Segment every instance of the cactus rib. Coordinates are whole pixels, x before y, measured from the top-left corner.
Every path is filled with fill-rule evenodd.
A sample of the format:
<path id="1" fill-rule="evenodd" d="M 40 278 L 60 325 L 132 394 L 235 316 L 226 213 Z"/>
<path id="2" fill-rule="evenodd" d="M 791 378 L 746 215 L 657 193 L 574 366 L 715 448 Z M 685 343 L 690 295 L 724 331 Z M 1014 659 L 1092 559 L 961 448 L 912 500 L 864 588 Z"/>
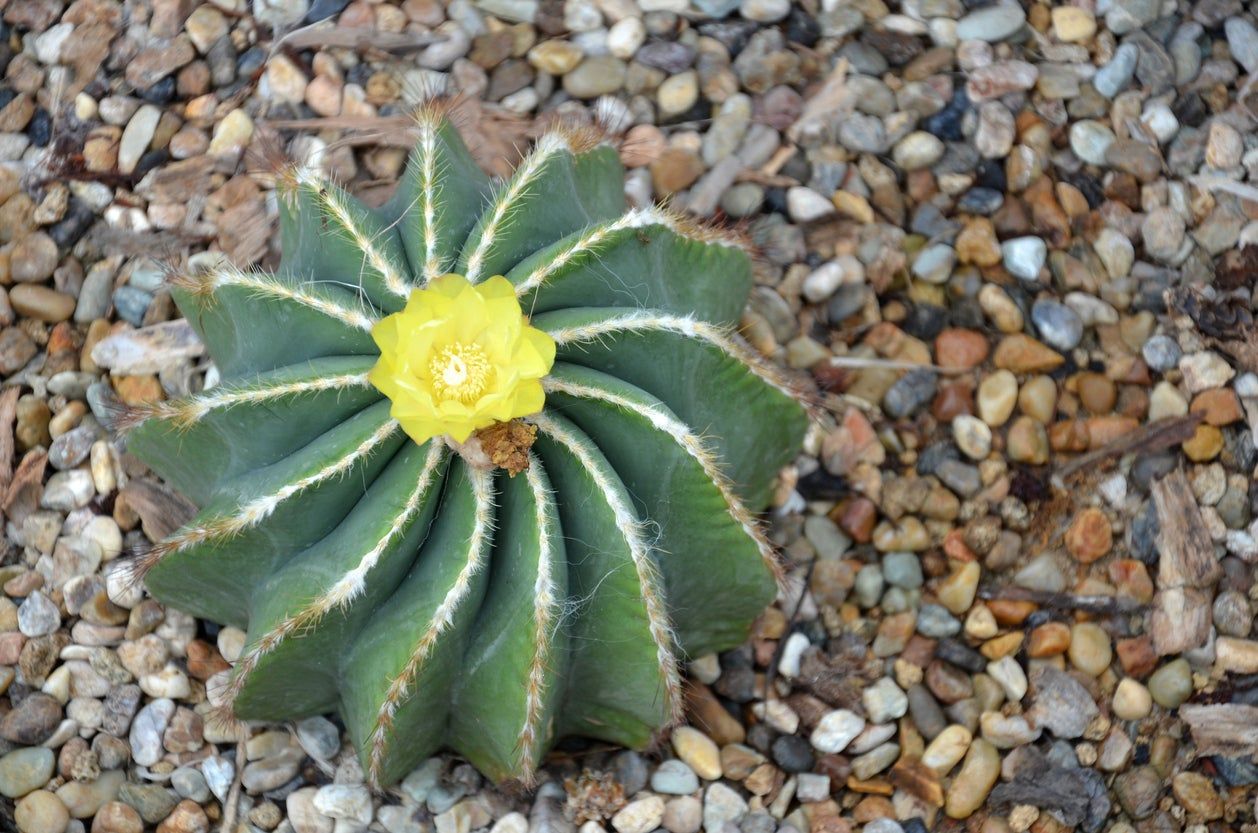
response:
<path id="1" fill-rule="evenodd" d="M 397 709 L 411 688 L 442 633 L 452 624 L 454 615 L 469 593 L 472 579 L 483 567 L 492 529 L 493 511 L 493 474 L 473 469 L 470 473 L 475 503 L 474 527 L 467 543 L 467 557 L 454 582 L 432 615 L 419 639 L 415 643 L 401 671 L 389 681 L 387 693 L 376 714 L 374 725 L 368 735 L 369 752 L 368 775 L 374 784 L 381 784 L 392 724 Z"/>
<path id="2" fill-rule="evenodd" d="M 529 418 L 540 431 L 563 447 L 587 469 L 604 499 L 612 510 L 618 530 L 628 545 L 645 609 L 660 668 L 664 696 L 671 722 L 681 718 L 681 686 L 674 647 L 676 640 L 662 598 L 658 570 L 651 556 L 651 549 L 646 539 L 642 522 L 633 511 L 632 502 L 623 485 L 611 481 L 605 473 L 605 468 L 596 461 L 590 451 L 575 435 L 550 415 L 544 412 Z"/>
<path id="3" fill-rule="evenodd" d="M 797 395 L 784 380 L 781 373 L 732 332 L 691 316 L 668 315 L 649 310 L 639 311 L 635 310 L 571 326 L 551 327 L 541 326 L 559 346 L 578 345 L 585 342 L 595 342 L 610 334 L 646 332 L 666 332 L 705 342 L 715 347 L 725 355 L 739 362 L 763 381 L 784 395 L 793 397 Z"/>
<path id="4" fill-rule="evenodd" d="M 198 520 L 184 527 L 151 548 L 141 563 L 138 573 L 141 576 L 170 554 L 186 550 L 198 545 L 234 537 L 270 517 L 280 505 L 316 485 L 342 476 L 361 460 L 371 454 L 387 441 L 399 433 L 399 424 L 394 420 L 388 419 L 351 451 L 312 472 L 286 484 L 272 492 L 252 498 L 241 504 L 233 513 Z"/>
<path id="5" fill-rule="evenodd" d="M 228 265 L 222 265 L 202 275 L 192 276 L 179 285 L 186 286 L 190 280 L 192 292 L 199 294 L 209 294 L 222 287 L 241 287 L 252 293 L 258 300 L 279 299 L 290 301 L 314 311 L 324 316 L 369 333 L 376 322 L 376 317 L 362 310 L 343 305 L 315 287 L 297 289 L 273 275 L 257 272 L 247 272 Z"/>
<path id="6" fill-rule="evenodd" d="M 781 564 L 776 552 L 760 524 L 735 493 L 727 475 L 722 471 L 715 452 L 703 439 L 691 431 L 687 425 L 660 406 L 653 407 L 595 386 L 568 380 L 556 373 L 542 381 L 547 392 L 558 392 L 584 399 L 596 400 L 630 412 L 646 420 L 657 430 L 666 434 L 693 459 L 701 466 L 704 472 L 726 501 L 728 514 L 755 543 L 766 566 L 780 585 L 784 578 Z"/>

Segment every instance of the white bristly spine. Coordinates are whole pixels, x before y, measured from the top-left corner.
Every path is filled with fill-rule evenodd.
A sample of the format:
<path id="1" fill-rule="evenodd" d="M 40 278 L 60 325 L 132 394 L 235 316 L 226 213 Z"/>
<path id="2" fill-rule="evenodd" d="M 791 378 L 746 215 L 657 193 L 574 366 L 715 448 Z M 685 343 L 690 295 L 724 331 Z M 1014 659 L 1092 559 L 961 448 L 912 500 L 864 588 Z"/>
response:
<path id="1" fill-rule="evenodd" d="M 359 224 L 352 215 L 339 190 L 326 183 L 310 167 L 300 167 L 296 173 L 299 186 L 308 190 L 330 219 L 337 225 L 350 242 L 362 252 L 364 264 L 376 271 L 381 277 L 385 288 L 393 295 L 403 299 L 409 296 L 411 286 L 400 271 L 380 250 L 373 239 Z"/>
<path id="2" fill-rule="evenodd" d="M 533 779 L 537 745 L 543 740 L 541 733 L 548 666 L 557 617 L 556 610 L 559 601 L 552 573 L 552 561 L 555 556 L 552 545 L 554 532 L 552 520 L 548 508 L 553 498 L 544 483 L 539 463 L 531 453 L 526 474 L 535 509 L 535 522 L 539 535 L 539 561 L 534 586 L 534 652 L 530 664 L 526 690 L 526 709 L 525 720 L 518 737 L 522 780 L 528 783 Z"/>
<path id="3" fill-rule="evenodd" d="M 476 283 L 481 279 L 484 260 L 493 245 L 496 236 L 510 219 L 513 210 L 522 210 L 523 198 L 547 161 L 557 153 L 569 149 L 567 141 L 558 133 L 549 133 L 538 141 L 533 151 L 524 161 L 506 186 L 494 200 L 491 208 L 489 219 L 480 231 L 480 237 L 475 248 L 467 260 L 466 277 L 469 282 Z"/>
<path id="4" fill-rule="evenodd" d="M 265 273 L 245 272 L 230 266 L 220 266 L 205 277 L 214 289 L 236 285 L 248 289 L 261 298 L 271 298 L 292 301 L 326 316 L 369 333 L 376 322 L 375 318 L 361 310 L 348 307 L 317 294 L 309 288 L 298 288 Z"/>
<path id="5" fill-rule="evenodd" d="M 621 333 L 644 332 L 667 332 L 706 342 L 743 365 L 752 373 L 778 391 L 792 398 L 797 396 L 782 378 L 778 371 L 730 330 L 690 316 L 679 316 L 648 311 L 632 312 L 578 326 L 554 328 L 545 330 L 559 346 L 596 341 L 605 336 Z"/>

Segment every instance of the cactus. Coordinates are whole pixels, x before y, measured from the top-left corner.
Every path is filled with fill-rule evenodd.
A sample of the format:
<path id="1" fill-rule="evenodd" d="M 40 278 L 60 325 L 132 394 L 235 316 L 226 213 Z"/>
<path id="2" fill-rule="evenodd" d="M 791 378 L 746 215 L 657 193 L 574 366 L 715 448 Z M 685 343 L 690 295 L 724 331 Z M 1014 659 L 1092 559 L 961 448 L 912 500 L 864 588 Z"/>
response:
<path id="1" fill-rule="evenodd" d="M 433 107 L 417 116 L 418 139 L 393 200 L 373 210 L 307 168 L 292 165 L 279 177 L 282 261 L 272 275 L 223 266 L 174 277 L 171 293 L 215 360 L 222 382 L 196 395 L 139 409 L 126 419 L 129 449 L 202 508 L 193 520 L 135 560 L 154 597 L 204 618 L 248 630 L 244 652 L 212 697 L 242 719 L 280 720 L 339 711 L 373 785 L 387 786 L 441 746 L 456 750 L 492 779 L 531 781 L 540 758 L 557 740 L 574 734 L 639 748 L 681 715 L 679 660 L 736 646 L 776 591 L 778 562 L 753 512 L 768 503 L 777 471 L 795 454 L 807 422 L 794 390 L 733 333 L 752 284 L 751 264 L 737 239 L 656 207 L 626 211 L 616 149 L 586 129 L 559 129 L 543 136 L 506 182 L 495 185 L 479 170 L 448 118 Z M 439 353 L 433 327 L 460 328 L 489 353 Z M 471 333 L 476 315 L 488 315 L 484 338 Z M 429 379 L 417 393 L 408 371 Z"/>

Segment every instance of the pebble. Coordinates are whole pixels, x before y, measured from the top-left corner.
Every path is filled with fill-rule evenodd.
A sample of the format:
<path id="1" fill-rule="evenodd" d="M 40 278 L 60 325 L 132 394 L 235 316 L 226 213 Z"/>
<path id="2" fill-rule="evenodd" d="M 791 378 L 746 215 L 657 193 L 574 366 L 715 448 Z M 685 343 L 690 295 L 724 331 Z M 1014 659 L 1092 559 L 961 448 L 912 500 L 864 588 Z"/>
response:
<path id="1" fill-rule="evenodd" d="M 1082 684 L 1065 672 L 1049 666 L 1040 665 L 1031 670 L 1030 679 L 1033 704 L 1027 715 L 1030 720 L 1051 732 L 1059 738 L 1070 739 L 1081 737 L 1091 721 L 1098 713 L 1098 708 Z"/>
<path id="2" fill-rule="evenodd" d="M 911 133 L 895 145 L 892 152 L 892 158 L 899 167 L 906 171 L 913 171 L 928 167 L 936 163 L 943 155 L 945 147 L 942 141 L 932 134 L 925 131 L 916 131 Z"/>
<path id="3" fill-rule="evenodd" d="M 1086 163 L 1099 166 L 1105 165 L 1107 152 L 1117 139 L 1111 128 L 1097 121 L 1084 119 L 1071 124 L 1069 135 L 1071 149 L 1077 157 Z"/>
<path id="4" fill-rule="evenodd" d="M 810 741 L 813 747 L 822 753 L 831 754 L 842 752 L 864 729 L 866 725 L 865 719 L 859 715 L 845 709 L 838 709 L 827 713 L 820 719 L 810 736 Z"/>
<path id="5" fill-rule="evenodd" d="M 958 40 L 980 40 L 993 43 L 1004 41 L 1021 31 L 1026 22 L 1026 15 L 1019 4 L 1003 2 L 972 11 L 957 22 L 955 35 Z"/>
<path id="6" fill-rule="evenodd" d="M 1115 690 L 1112 703 L 1112 709 L 1115 716 L 1122 720 L 1140 720 L 1148 716 L 1152 708 L 1153 702 L 1151 694 L 1147 687 L 1133 678 L 1126 677 L 1120 680 Z"/>
<path id="7" fill-rule="evenodd" d="M 789 188 L 786 195 L 787 211 L 793 221 L 801 223 L 812 222 L 835 214 L 835 208 L 832 202 L 809 188 L 798 186 Z"/>
<path id="8" fill-rule="evenodd" d="M 665 804 L 664 799 L 658 796 L 650 796 L 629 803 L 615 814 L 611 820 L 612 827 L 619 833 L 648 833 L 660 826 L 665 810 Z"/>
<path id="9" fill-rule="evenodd" d="M 1036 281 L 1047 257 L 1047 246 L 1040 237 L 1026 236 L 1004 241 L 1000 247 L 1003 263 L 1006 269 L 1014 276 L 1024 281 L 1032 282 Z"/>
<path id="10" fill-rule="evenodd" d="M 47 784 L 54 771 L 55 757 L 51 749 L 34 747 L 16 749 L 0 758 L 0 793 L 9 798 L 19 798 Z"/>
<path id="11" fill-rule="evenodd" d="M 61 617 L 56 605 L 41 591 L 36 591 L 29 594 L 18 609 L 18 626 L 21 632 L 28 637 L 38 637 L 53 633 L 58 629 L 61 623 Z"/>
<path id="12" fill-rule="evenodd" d="M 966 457 L 979 461 L 986 458 L 991 452 L 991 428 L 979 418 L 966 414 L 962 414 L 952 421 L 952 439 L 956 439 L 956 445 Z"/>
<path id="13" fill-rule="evenodd" d="M 37 790 L 20 799 L 15 806 L 13 818 L 20 833 L 65 833 L 70 821 L 70 814 L 66 807 L 55 794 L 42 790 Z"/>
<path id="14" fill-rule="evenodd" d="M 1061 351 L 1071 350 L 1079 344 L 1083 337 L 1084 323 L 1078 313 L 1067 305 L 1050 299 L 1041 299 L 1036 301 L 1032 308 L 1032 320 L 1040 337 L 1044 342 Z"/>
<path id="15" fill-rule="evenodd" d="M 1113 658 L 1112 644 L 1109 636 L 1099 625 L 1089 622 L 1082 622 L 1071 626 L 1071 641 L 1068 654 L 1072 664 L 1081 671 L 1093 677 L 1101 675 L 1109 666 Z"/>
<path id="16" fill-rule="evenodd" d="M 1191 395 L 1207 390 L 1220 387 L 1235 377 L 1235 371 L 1225 359 L 1211 351 L 1201 351 L 1181 356 L 1178 367 L 1183 376 L 1185 386 Z"/>
<path id="17" fill-rule="evenodd" d="M 861 696 L 862 704 L 869 721 L 873 723 L 882 723 L 902 717 L 907 712 L 908 702 L 906 694 L 889 677 L 883 677 L 864 689 Z"/>
<path id="18" fill-rule="evenodd" d="M 1186 228 L 1184 221 L 1172 208 L 1158 207 L 1148 213 L 1141 226 L 1141 234 L 1146 253 L 1157 260 L 1168 263 L 1174 260 L 1178 254 L 1184 241 Z"/>
<path id="19" fill-rule="evenodd" d="M 968 748 L 961 769 L 947 790 L 944 809 L 947 816 L 956 819 L 968 818 L 982 805 L 1000 775 L 1001 759 L 995 747 L 983 739 L 974 739 Z"/>
<path id="20" fill-rule="evenodd" d="M 1000 684 L 1005 693 L 1006 698 L 1011 702 L 1020 702 L 1027 692 L 1028 682 L 1024 671 L 1015 659 L 1010 656 L 1005 656 L 999 660 L 989 663 L 986 668 L 986 673 Z"/>
<path id="21" fill-rule="evenodd" d="M 91 818 L 104 806 L 116 797 L 125 780 L 125 774 L 119 770 L 104 771 L 95 780 L 86 782 L 70 781 L 55 790 L 57 796 L 67 808 L 72 818 L 80 819 Z"/>
<path id="22" fill-rule="evenodd" d="M 1178 707 L 1192 694 L 1193 689 L 1191 668 L 1185 659 L 1180 658 L 1170 661 L 1156 670 L 1148 679 L 1148 689 L 1153 701 L 1164 708 L 1171 709 Z"/>
<path id="23" fill-rule="evenodd" d="M 724 825 L 731 823 L 737 824 L 746 814 L 748 809 L 747 802 L 736 792 L 722 782 L 714 782 L 706 788 L 703 809 L 703 829 L 708 833 L 720 833 Z"/>
<path id="24" fill-rule="evenodd" d="M 1224 30 L 1231 55 L 1244 69 L 1246 73 L 1253 73 L 1258 72 L 1258 31 L 1253 24 L 1241 17 L 1230 17 L 1224 24 Z"/>
<path id="25" fill-rule="evenodd" d="M 138 108 L 127 124 L 122 134 L 118 149 L 117 166 L 120 173 L 129 174 L 133 172 L 140 159 L 149 146 L 156 131 L 162 112 L 160 108 L 151 104 L 146 104 Z"/>
<path id="26" fill-rule="evenodd" d="M 45 281 L 53 274 L 58 262 L 58 249 L 54 239 L 41 232 L 36 232 L 25 236 L 15 242 L 8 253 L 9 267 L 9 276 L 13 282 L 30 283 Z"/>
<path id="27" fill-rule="evenodd" d="M 139 765 L 150 766 L 156 764 L 163 754 L 162 736 L 175 712 L 175 703 L 168 699 L 156 699 L 142 708 L 137 714 L 131 725 L 129 738 L 132 751 L 132 757 Z"/>
<path id="28" fill-rule="evenodd" d="M 686 764 L 701 778 L 707 781 L 714 781 L 722 776 L 722 772 L 719 749 L 713 741 L 697 729 L 687 726 L 678 726 L 671 734 L 672 746 L 678 757 Z"/>
<path id="29" fill-rule="evenodd" d="M 976 402 L 979 416 L 990 428 L 996 428 L 1005 424 L 1012 414 L 1017 401 L 1018 391 L 1017 379 L 1011 371 L 1002 369 L 996 371 L 983 379 L 979 386 L 976 397 Z"/>
<path id="30" fill-rule="evenodd" d="M 575 98 L 589 99 L 613 93 L 622 88 L 624 84 L 627 70 L 625 63 L 620 59 L 609 55 L 599 56 L 589 56 L 572 71 L 563 76 L 562 84 L 565 91 Z"/>
<path id="31" fill-rule="evenodd" d="M 684 796 L 672 799 L 667 802 L 662 822 L 663 828 L 671 833 L 696 833 L 701 829 L 703 816 L 703 805 L 701 801 L 691 796 Z"/>
<path id="32" fill-rule="evenodd" d="M 1058 6 L 1051 9 L 1051 17 L 1054 34 L 1058 40 L 1071 43 L 1080 42 L 1086 42 L 1092 39 L 1098 29 L 1094 14 L 1089 10 L 1075 6 Z"/>
<path id="33" fill-rule="evenodd" d="M 689 795 L 697 791 L 700 787 L 698 778 L 692 769 L 681 760 L 668 760 L 661 763 L 651 777 L 650 781 L 652 790 L 668 795 Z"/>

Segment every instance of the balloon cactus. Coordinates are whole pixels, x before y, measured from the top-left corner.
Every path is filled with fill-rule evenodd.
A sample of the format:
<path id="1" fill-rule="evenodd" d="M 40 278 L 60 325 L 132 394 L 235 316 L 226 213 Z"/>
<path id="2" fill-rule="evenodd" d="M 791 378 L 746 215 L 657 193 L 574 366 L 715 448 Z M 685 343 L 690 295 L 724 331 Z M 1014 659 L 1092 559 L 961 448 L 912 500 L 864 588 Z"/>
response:
<path id="1" fill-rule="evenodd" d="M 216 696 L 240 718 L 275 720 L 339 711 L 373 784 L 389 785 L 440 747 L 453 748 L 493 779 L 531 779 L 541 757 L 557 740 L 575 734 L 638 747 L 680 715 L 679 659 L 737 646 L 775 591 L 776 557 L 753 512 L 767 505 L 777 471 L 792 458 L 806 426 L 805 414 L 789 386 L 733 332 L 753 282 L 750 261 L 736 239 L 655 207 L 625 211 L 622 170 L 615 149 L 587 130 L 561 129 L 544 135 L 506 183 L 495 184 L 479 170 L 448 118 L 434 108 L 417 118 L 418 140 L 393 200 L 373 210 L 306 167 L 291 167 L 280 177 L 282 262 L 272 275 L 223 266 L 176 277 L 171 292 L 217 364 L 221 382 L 190 398 L 153 405 L 128 415 L 129 449 L 202 508 L 192 521 L 135 562 L 155 597 L 202 617 L 248 630 L 245 649 Z"/>

